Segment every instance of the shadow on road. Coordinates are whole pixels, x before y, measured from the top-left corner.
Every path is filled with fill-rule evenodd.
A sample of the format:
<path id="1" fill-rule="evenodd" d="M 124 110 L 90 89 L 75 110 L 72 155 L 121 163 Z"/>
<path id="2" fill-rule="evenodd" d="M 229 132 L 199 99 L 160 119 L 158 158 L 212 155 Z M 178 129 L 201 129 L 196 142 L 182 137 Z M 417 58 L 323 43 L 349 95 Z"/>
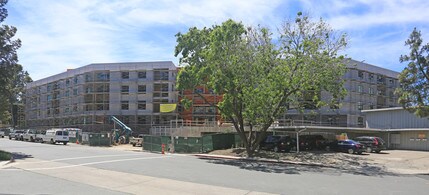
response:
<path id="1" fill-rule="evenodd" d="M 11 153 L 14 160 L 19 160 L 29 158 L 33 158 L 33 156 L 31 155 L 26 154 L 18 152 L 15 152 Z"/>
<path id="2" fill-rule="evenodd" d="M 327 152 L 283 153 L 285 154 L 273 153 L 267 152 L 269 153 L 261 153 L 257 154 L 259 159 L 270 159 L 311 164 L 316 163 L 320 165 L 306 165 L 282 162 L 269 162 L 246 159 L 235 160 L 231 159 L 204 159 L 209 163 L 234 166 L 251 171 L 258 171 L 270 173 L 297 174 L 308 172 L 314 173 L 339 174 L 345 173 L 350 174 L 370 176 L 399 176 L 397 173 L 389 172 L 385 166 L 370 161 L 372 160 L 365 159 L 359 155 L 353 155 L 341 153 Z"/>

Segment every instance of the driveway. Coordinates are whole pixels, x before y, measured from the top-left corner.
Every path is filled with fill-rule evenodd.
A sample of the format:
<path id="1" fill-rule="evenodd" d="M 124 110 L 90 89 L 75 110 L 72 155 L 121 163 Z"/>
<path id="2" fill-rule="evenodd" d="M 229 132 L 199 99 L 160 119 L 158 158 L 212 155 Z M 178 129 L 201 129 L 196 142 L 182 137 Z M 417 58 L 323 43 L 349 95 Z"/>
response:
<path id="1" fill-rule="evenodd" d="M 420 151 L 398 150 L 386 150 L 378 154 L 376 153 L 372 153 L 369 155 L 363 155 L 362 158 L 366 159 L 370 162 L 373 162 L 384 166 L 389 171 L 402 174 L 429 174 L 429 151 Z"/>

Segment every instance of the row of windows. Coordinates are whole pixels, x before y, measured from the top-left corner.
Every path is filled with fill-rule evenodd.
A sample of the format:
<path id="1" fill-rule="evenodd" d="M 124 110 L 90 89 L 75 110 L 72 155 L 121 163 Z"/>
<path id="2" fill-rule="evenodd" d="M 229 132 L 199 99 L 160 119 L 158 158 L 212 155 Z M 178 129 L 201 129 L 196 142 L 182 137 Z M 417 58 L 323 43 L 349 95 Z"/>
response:
<path id="1" fill-rule="evenodd" d="M 137 73 L 137 77 L 140 79 L 145 79 L 147 78 L 147 74 L 146 71 L 140 71 Z M 124 79 L 129 79 L 130 77 L 130 76 L 129 72 L 121 72 L 121 78 Z"/>
<path id="2" fill-rule="evenodd" d="M 138 101 L 137 104 L 137 109 L 140 110 L 146 110 L 146 101 Z M 129 110 L 129 101 L 121 101 L 121 110 Z"/>
<path id="3" fill-rule="evenodd" d="M 362 85 L 358 85 L 357 88 L 357 92 L 361 93 L 365 93 L 367 91 L 364 91 L 364 87 Z M 385 90 L 377 90 L 377 95 L 387 95 Z M 371 87 L 369 87 L 368 90 L 368 94 L 372 94 L 371 95 L 375 94 L 375 90 Z M 392 91 L 390 91 L 389 94 L 390 97 L 393 97 L 394 96 L 394 92 Z"/>
<path id="4" fill-rule="evenodd" d="M 138 85 L 138 87 L 137 92 L 140 93 L 146 93 L 146 85 Z M 121 86 L 121 93 L 130 93 L 130 90 L 128 85 L 125 85 Z"/>
<path id="5" fill-rule="evenodd" d="M 365 78 L 365 76 L 367 74 L 368 80 L 373 81 L 375 77 L 374 73 L 367 73 L 365 75 L 365 72 L 363 71 L 358 71 L 358 78 L 361 78 L 359 79 L 364 80 Z M 385 76 L 381 75 L 378 75 L 377 73 L 377 82 L 380 83 L 385 83 L 386 79 Z M 388 79 L 388 84 L 393 85 L 395 84 L 395 80 L 391 78 Z"/>

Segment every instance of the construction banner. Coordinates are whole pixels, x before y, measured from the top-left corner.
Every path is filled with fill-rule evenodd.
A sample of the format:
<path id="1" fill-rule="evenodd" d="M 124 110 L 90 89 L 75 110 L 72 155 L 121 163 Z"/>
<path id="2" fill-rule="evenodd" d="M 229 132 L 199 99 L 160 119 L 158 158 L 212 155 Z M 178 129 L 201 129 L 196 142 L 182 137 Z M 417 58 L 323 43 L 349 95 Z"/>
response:
<path id="1" fill-rule="evenodd" d="M 160 112 L 163 113 L 172 112 L 176 110 L 177 105 L 175 104 L 160 104 Z"/>

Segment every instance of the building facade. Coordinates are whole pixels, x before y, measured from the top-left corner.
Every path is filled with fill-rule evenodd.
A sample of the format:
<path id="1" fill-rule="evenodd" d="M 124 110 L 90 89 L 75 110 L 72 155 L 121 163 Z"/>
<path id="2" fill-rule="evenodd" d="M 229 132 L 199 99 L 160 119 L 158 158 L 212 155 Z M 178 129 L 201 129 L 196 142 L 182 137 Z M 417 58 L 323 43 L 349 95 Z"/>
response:
<path id="1" fill-rule="evenodd" d="M 222 95 L 215 94 L 212 90 L 200 86 L 193 90 L 184 90 L 179 93 L 179 101 L 185 98 L 191 101 L 191 105 L 189 109 L 184 109 L 186 108 L 181 107 L 180 112 L 180 117 L 186 122 L 193 124 L 200 124 L 204 123 L 209 124 L 220 124 L 222 120 L 219 110 L 213 105 L 216 105 L 222 101 Z"/>
<path id="2" fill-rule="evenodd" d="M 88 131 L 110 131 L 114 125 L 110 120 L 110 116 L 116 117 L 132 128 L 134 132 L 149 133 L 149 127 L 168 124 L 170 120 L 177 119 L 177 111 L 170 113 L 160 113 L 160 104 L 169 103 L 177 103 L 178 97 L 175 87 L 177 68 L 171 61 L 154 62 L 113 63 L 93 64 L 74 69 L 27 84 L 26 92 L 25 105 L 27 126 L 31 128 L 70 127 L 76 127 Z"/>
<path id="3" fill-rule="evenodd" d="M 361 110 L 395 107 L 399 106 L 398 102 L 398 98 L 394 93 L 395 89 L 399 86 L 398 76 L 398 72 L 393 71 L 365 63 L 353 60 L 351 60 L 346 63 L 347 67 L 347 71 L 343 78 L 345 82 L 344 86 L 347 91 L 347 95 L 343 99 L 339 100 L 340 107 L 323 107 L 319 109 L 306 109 L 302 112 L 295 110 L 290 110 L 281 118 L 284 120 L 289 120 L 294 121 L 299 125 L 305 125 L 313 122 L 323 126 L 363 127 L 365 127 L 365 115 L 361 114 Z M 321 100 L 329 100 L 332 96 L 326 92 L 321 92 Z"/>
<path id="4" fill-rule="evenodd" d="M 396 108 L 391 108 L 368 110 L 364 110 L 363 112 L 366 116 L 366 128 L 376 128 L 384 130 L 386 135 L 385 141 L 389 142 L 389 148 L 393 149 L 397 149 L 420 150 L 429 151 L 429 118 L 420 118 L 404 109 L 401 107 L 394 107 Z"/>

